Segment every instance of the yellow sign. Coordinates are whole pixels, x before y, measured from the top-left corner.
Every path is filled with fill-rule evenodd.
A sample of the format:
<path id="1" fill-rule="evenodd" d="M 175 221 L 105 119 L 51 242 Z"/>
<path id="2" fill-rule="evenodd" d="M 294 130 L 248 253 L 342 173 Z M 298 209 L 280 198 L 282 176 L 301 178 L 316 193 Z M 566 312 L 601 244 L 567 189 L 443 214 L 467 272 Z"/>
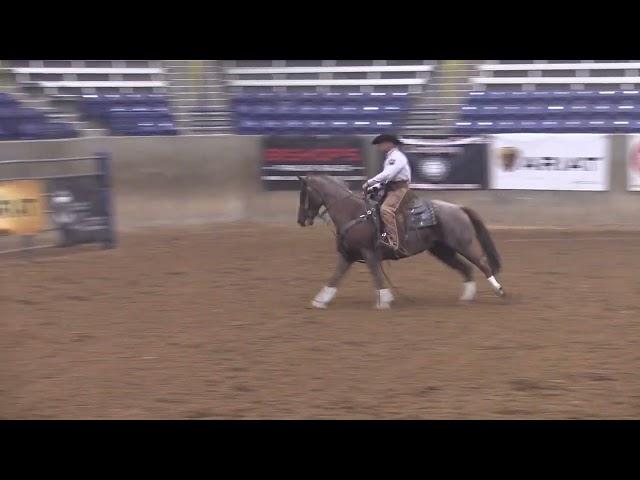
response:
<path id="1" fill-rule="evenodd" d="M 0 235 L 33 235 L 44 229 L 45 221 L 43 195 L 43 184 L 36 180 L 21 180 L 15 181 L 0 182 Z"/>

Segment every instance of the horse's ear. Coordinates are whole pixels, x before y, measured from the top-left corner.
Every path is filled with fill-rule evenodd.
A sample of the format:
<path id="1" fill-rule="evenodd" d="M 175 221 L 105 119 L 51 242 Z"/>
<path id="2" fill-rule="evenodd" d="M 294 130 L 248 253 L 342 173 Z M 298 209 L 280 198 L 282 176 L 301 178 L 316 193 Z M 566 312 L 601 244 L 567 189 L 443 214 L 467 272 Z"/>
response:
<path id="1" fill-rule="evenodd" d="M 298 175 L 297 177 L 302 183 L 306 185 L 307 181 L 306 178 Z"/>

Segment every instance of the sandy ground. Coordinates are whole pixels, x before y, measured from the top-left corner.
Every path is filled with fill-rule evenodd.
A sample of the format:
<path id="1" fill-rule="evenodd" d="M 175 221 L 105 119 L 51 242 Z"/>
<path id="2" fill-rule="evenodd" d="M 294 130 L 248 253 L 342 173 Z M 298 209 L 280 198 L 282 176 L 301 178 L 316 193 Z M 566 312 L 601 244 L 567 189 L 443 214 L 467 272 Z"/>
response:
<path id="1" fill-rule="evenodd" d="M 322 224 L 310 229 L 243 223 L 177 228 L 123 234 L 118 250 L 103 251 L 93 247 L 35 252 L 31 261 L 15 254 L 0 258 L 0 418 L 123 419 L 235 418 L 339 419 L 596 418 L 640 418 L 640 250 L 639 233 L 495 230 L 494 235 L 506 269 L 500 278 L 509 295 L 507 301 L 495 297 L 478 271 L 479 299 L 471 306 L 457 305 L 461 278 L 427 254 L 388 265 L 388 272 L 401 294 L 392 312 L 374 311 L 372 282 L 364 266 L 358 265 L 350 272 L 332 307 L 324 312 L 308 308 L 309 302 L 331 273 L 335 259 L 333 236 Z"/>

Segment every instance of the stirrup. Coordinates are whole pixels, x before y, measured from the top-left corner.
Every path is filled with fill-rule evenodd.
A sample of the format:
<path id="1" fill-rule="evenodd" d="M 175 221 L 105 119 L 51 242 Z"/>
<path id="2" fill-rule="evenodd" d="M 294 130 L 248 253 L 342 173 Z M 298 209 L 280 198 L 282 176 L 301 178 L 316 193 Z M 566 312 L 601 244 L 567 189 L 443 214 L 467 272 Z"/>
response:
<path id="1" fill-rule="evenodd" d="M 379 241 L 380 244 L 392 249 L 392 250 L 397 251 L 399 247 L 397 247 L 393 245 L 389 242 L 388 237 L 386 233 L 384 233 L 380 236 Z"/>

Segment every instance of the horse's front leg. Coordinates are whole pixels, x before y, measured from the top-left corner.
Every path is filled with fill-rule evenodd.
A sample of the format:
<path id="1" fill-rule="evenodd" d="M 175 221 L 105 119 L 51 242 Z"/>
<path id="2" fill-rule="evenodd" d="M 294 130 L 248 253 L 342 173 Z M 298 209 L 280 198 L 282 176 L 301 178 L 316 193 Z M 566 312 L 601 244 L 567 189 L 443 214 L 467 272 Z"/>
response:
<path id="1" fill-rule="evenodd" d="M 380 260 L 374 251 L 370 250 L 363 250 L 363 256 L 368 267 L 373 277 L 374 284 L 376 291 L 376 308 L 381 309 L 389 309 L 391 303 L 394 299 L 393 295 L 390 289 L 385 289 L 384 279 Z"/>
<path id="2" fill-rule="evenodd" d="M 326 308 L 328 305 L 334 298 L 337 292 L 337 287 L 344 276 L 351 266 L 353 262 L 346 260 L 342 254 L 340 256 L 334 273 L 327 283 L 311 302 L 313 307 L 318 308 Z"/>

